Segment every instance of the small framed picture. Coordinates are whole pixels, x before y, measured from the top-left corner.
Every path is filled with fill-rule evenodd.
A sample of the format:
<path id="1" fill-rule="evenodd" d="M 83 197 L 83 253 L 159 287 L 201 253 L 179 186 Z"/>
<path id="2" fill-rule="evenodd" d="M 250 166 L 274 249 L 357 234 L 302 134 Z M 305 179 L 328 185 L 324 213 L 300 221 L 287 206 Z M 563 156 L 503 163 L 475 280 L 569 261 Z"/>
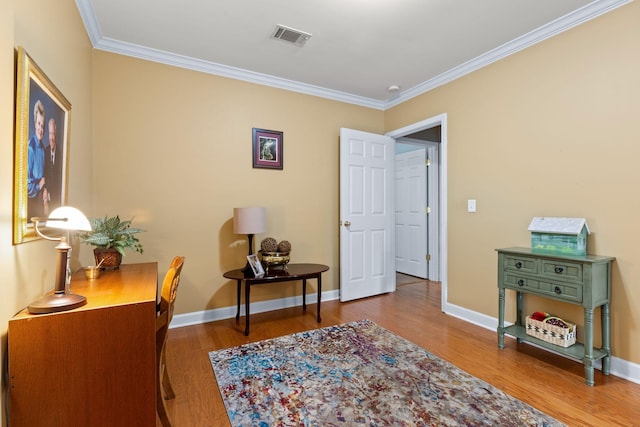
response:
<path id="1" fill-rule="evenodd" d="M 283 132 L 256 128 L 253 128 L 252 138 L 253 168 L 283 169 Z"/>
<path id="2" fill-rule="evenodd" d="M 252 254 L 252 255 L 247 256 L 248 261 L 252 271 L 254 275 L 254 277 L 258 278 L 263 277 L 265 273 L 263 268 L 256 254 Z"/>

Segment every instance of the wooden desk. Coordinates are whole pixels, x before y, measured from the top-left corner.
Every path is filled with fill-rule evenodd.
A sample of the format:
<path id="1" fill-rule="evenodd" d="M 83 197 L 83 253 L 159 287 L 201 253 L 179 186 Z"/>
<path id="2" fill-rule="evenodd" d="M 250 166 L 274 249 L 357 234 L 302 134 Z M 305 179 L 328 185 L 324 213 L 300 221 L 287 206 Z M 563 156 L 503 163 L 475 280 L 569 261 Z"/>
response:
<path id="1" fill-rule="evenodd" d="M 306 311 L 306 283 L 307 279 L 316 278 L 318 286 L 317 295 L 317 322 L 321 322 L 320 312 L 322 287 L 321 278 L 322 273 L 329 270 L 328 266 L 320 264 L 288 264 L 286 269 L 270 269 L 268 274 L 260 278 L 250 277 L 246 277 L 241 268 L 224 273 L 224 277 L 237 281 L 237 309 L 236 320 L 239 321 L 240 313 L 240 305 L 241 287 L 243 280 L 245 284 L 245 336 L 249 336 L 250 320 L 250 289 L 252 285 L 289 281 L 302 280 L 303 311 Z"/>
<path id="2" fill-rule="evenodd" d="M 70 285 L 73 292 L 87 297 L 87 304 L 77 309 L 55 313 L 32 315 L 25 309 L 8 322 L 9 402 L 10 426 L 48 426 L 156 426 L 155 334 L 157 263 L 123 264 L 119 270 L 103 271 L 97 280 L 87 281 L 82 270 L 74 274 Z"/>

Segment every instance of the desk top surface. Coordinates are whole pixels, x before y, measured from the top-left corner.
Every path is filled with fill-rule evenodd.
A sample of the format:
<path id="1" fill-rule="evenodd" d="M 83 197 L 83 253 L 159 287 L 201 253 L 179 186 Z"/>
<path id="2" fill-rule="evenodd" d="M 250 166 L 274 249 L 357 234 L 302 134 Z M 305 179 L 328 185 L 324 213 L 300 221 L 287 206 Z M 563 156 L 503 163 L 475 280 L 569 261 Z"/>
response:
<path id="1" fill-rule="evenodd" d="M 258 278 L 245 276 L 243 269 L 237 269 L 226 272 L 223 276 L 226 278 L 236 280 L 245 280 L 251 282 L 285 281 L 302 279 L 310 277 L 317 277 L 322 273 L 329 270 L 328 266 L 321 264 L 300 263 L 286 264 L 286 269 L 279 267 L 270 269 L 268 274 Z"/>
<path id="2" fill-rule="evenodd" d="M 85 278 L 84 268 L 73 274 L 69 287 L 72 293 L 82 295 L 87 298 L 87 303 L 73 311 L 80 311 L 127 304 L 151 303 L 155 306 L 157 288 L 158 268 L 158 262 L 122 264 L 118 270 L 111 270 L 101 271 L 99 278 L 90 280 Z M 16 317 L 35 316 L 45 316 L 56 313 L 31 315 L 26 309 L 19 313 Z"/>

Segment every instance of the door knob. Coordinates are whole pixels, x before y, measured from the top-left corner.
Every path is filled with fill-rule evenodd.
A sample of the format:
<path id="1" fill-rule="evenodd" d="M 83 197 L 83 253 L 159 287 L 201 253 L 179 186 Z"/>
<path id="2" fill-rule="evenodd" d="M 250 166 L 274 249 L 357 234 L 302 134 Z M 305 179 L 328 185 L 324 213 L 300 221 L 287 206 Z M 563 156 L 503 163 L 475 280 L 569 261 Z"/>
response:
<path id="1" fill-rule="evenodd" d="M 351 225 L 350 221 L 346 220 L 348 221 L 344 221 L 344 225 L 345 227 L 349 227 Z"/>

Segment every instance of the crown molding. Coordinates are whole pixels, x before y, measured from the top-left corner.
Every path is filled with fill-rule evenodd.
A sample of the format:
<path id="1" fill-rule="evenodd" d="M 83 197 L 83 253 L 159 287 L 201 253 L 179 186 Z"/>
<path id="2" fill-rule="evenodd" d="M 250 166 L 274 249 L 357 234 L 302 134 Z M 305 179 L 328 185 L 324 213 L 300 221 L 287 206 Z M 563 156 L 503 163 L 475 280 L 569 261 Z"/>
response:
<path id="1" fill-rule="evenodd" d="M 180 55 L 103 37 L 93 47 L 97 49 L 165 64 L 191 70 L 215 75 L 296 92 L 377 109 L 384 109 L 384 102 L 299 82 L 229 66 Z"/>
<path id="2" fill-rule="evenodd" d="M 382 101 L 333 90 L 273 76 L 188 57 L 112 39 L 103 36 L 90 0 L 76 0 L 77 6 L 90 39 L 94 48 L 101 50 L 215 75 L 343 102 L 380 110 L 385 110 L 430 91 L 502 59 L 604 14 L 634 0 L 597 0 L 524 35 L 504 44 L 416 86 L 394 95 L 392 99 Z"/>
<path id="3" fill-rule="evenodd" d="M 385 103 L 384 110 L 390 108 L 457 79 L 534 45 L 609 12 L 634 0 L 597 0 L 571 13 L 557 19 L 541 27 L 504 44 L 416 86 L 401 92 L 397 97 Z"/>

